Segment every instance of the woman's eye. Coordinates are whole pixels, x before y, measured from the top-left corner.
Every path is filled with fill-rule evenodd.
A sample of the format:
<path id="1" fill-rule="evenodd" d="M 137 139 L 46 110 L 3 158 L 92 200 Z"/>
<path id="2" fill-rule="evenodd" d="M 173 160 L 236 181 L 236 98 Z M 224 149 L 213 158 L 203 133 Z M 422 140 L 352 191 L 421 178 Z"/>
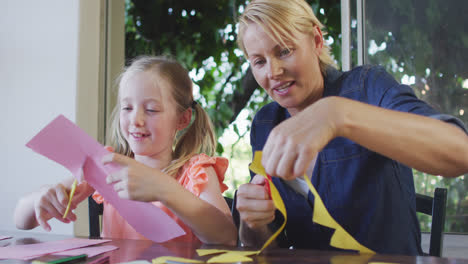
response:
<path id="1" fill-rule="evenodd" d="M 154 113 L 159 112 L 157 110 L 151 109 L 146 109 L 147 112 Z"/>
<path id="2" fill-rule="evenodd" d="M 260 59 L 254 61 L 254 65 L 262 65 L 266 62 L 264 60 Z"/>
<path id="3" fill-rule="evenodd" d="M 132 108 L 127 106 L 126 107 L 122 107 L 122 111 L 128 111 L 132 110 Z"/>

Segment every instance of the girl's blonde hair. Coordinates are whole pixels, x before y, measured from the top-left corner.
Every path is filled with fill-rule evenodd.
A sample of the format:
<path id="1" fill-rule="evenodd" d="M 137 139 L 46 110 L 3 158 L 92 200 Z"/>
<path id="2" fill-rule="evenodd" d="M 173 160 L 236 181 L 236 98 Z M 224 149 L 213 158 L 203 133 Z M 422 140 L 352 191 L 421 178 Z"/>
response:
<path id="1" fill-rule="evenodd" d="M 287 47 L 286 42 L 291 42 L 297 45 L 297 40 L 294 36 L 300 33 L 314 35 L 314 26 L 318 26 L 322 31 L 324 27 L 316 17 L 310 5 L 305 0 L 252 0 L 247 6 L 245 10 L 240 17 L 238 22 L 239 28 L 237 43 L 247 58 L 248 54 L 243 43 L 243 38 L 246 28 L 252 23 L 259 25 L 269 36 L 283 47 Z M 337 67 L 330 53 L 330 47 L 324 43 L 322 52 L 319 57 L 320 63 L 320 68 L 323 75 L 325 75 L 327 66 Z M 327 34 L 323 32 L 324 37 Z"/>
<path id="2" fill-rule="evenodd" d="M 173 161 L 164 171 L 171 175 L 176 174 L 181 167 L 194 155 L 200 153 L 204 153 L 208 155 L 214 155 L 216 148 L 216 138 L 212 123 L 208 115 L 201 106 L 194 101 L 192 89 L 192 81 L 189 76 L 187 70 L 179 63 L 171 58 L 163 56 L 142 56 L 136 58 L 123 72 L 118 79 L 119 89 L 127 79 L 135 73 L 151 71 L 156 76 L 155 80 L 162 78 L 170 84 L 171 89 L 171 93 L 177 105 L 176 108 L 179 115 L 190 107 L 193 109 L 193 119 L 190 125 L 186 128 L 177 132 L 173 145 Z M 131 157 L 135 157 L 120 128 L 120 100 L 118 99 L 115 107 L 112 113 L 110 127 L 110 144 L 116 152 Z"/>

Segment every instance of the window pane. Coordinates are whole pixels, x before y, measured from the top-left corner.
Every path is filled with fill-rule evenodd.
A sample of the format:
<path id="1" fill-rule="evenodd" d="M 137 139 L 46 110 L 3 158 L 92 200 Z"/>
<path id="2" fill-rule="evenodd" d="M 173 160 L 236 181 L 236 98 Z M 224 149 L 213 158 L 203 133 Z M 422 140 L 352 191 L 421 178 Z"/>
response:
<path id="1" fill-rule="evenodd" d="M 411 85 L 418 97 L 424 100 L 443 113 L 448 113 L 461 119 L 467 125 L 468 119 L 468 17 L 464 11 L 468 10 L 468 1 L 450 0 L 418 0 L 414 1 L 400 0 L 374 0 L 365 2 L 365 64 L 381 64 L 401 83 Z M 415 178 L 416 192 L 433 196 L 435 187 L 443 187 L 448 189 L 448 199 L 445 232 L 461 232 L 468 233 L 468 174 L 454 179 L 447 179 L 415 171 Z M 422 231 L 430 231 L 430 217 L 420 220 L 427 223 L 422 226 Z"/>

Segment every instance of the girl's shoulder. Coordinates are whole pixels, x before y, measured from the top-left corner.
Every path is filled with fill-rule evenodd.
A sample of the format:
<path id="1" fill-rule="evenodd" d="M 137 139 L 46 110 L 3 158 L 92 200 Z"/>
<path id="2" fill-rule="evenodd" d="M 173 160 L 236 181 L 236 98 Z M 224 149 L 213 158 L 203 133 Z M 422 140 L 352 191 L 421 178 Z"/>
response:
<path id="1" fill-rule="evenodd" d="M 227 169 L 229 163 L 227 159 L 223 157 L 215 156 L 212 157 L 207 155 L 203 153 L 199 154 L 197 154 L 190 158 L 184 165 L 182 170 L 185 171 L 197 170 L 205 167 L 212 166 L 215 170 L 218 175 L 224 175 L 224 174 Z"/>
<path id="2" fill-rule="evenodd" d="M 207 168 L 212 167 L 216 173 L 217 178 L 220 184 L 221 190 L 223 192 L 228 188 L 223 182 L 225 173 L 228 167 L 228 160 L 223 157 L 212 157 L 205 154 L 197 154 L 188 160 L 184 165 L 179 172 L 178 180 L 180 184 L 191 191 L 198 196 L 203 189 L 204 185 L 208 182 Z"/>

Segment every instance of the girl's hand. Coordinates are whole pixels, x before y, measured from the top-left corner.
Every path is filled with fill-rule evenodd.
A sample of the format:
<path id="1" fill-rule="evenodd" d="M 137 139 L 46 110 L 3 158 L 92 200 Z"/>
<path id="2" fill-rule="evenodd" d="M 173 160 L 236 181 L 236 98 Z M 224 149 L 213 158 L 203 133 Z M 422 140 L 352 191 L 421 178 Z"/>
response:
<path id="1" fill-rule="evenodd" d="M 82 182 L 77 186 L 70 206 L 70 210 L 66 218 L 62 218 L 68 204 L 70 189 L 65 187 L 62 183 L 54 185 L 48 185 L 43 187 L 36 193 L 36 197 L 34 200 L 34 212 L 37 223 L 47 231 L 52 230 L 48 222 L 51 218 L 55 218 L 64 223 L 69 223 L 76 220 L 76 215 L 71 211 L 76 208 L 78 204 L 91 194 L 93 190 L 86 182 Z"/>
<path id="2" fill-rule="evenodd" d="M 272 130 L 267 140 L 263 149 L 262 160 L 262 164 L 269 175 L 281 177 L 288 180 L 304 175 L 310 164 L 316 156 L 318 152 L 322 150 L 328 142 L 337 136 L 337 123 L 340 117 L 338 109 L 339 98 L 328 97 L 320 100 L 306 108 L 302 111 L 281 123 Z"/>
<path id="3" fill-rule="evenodd" d="M 157 201 L 161 200 L 162 195 L 165 191 L 165 185 L 171 178 L 160 171 L 160 170 L 149 167 L 129 157 L 116 153 L 105 155 L 102 160 L 103 164 L 114 162 L 122 166 L 122 169 L 108 175 L 105 181 L 109 184 L 113 184 L 115 190 L 120 198 L 147 202 L 152 201 Z"/>
<path id="4" fill-rule="evenodd" d="M 264 185 L 267 184 L 265 177 L 256 174 L 250 183 L 244 184 L 239 187 L 237 193 L 237 203 L 236 207 L 239 212 L 240 218 L 250 229 L 257 229 L 265 226 L 273 221 L 275 217 L 275 207 L 273 202 L 270 198 Z"/>

